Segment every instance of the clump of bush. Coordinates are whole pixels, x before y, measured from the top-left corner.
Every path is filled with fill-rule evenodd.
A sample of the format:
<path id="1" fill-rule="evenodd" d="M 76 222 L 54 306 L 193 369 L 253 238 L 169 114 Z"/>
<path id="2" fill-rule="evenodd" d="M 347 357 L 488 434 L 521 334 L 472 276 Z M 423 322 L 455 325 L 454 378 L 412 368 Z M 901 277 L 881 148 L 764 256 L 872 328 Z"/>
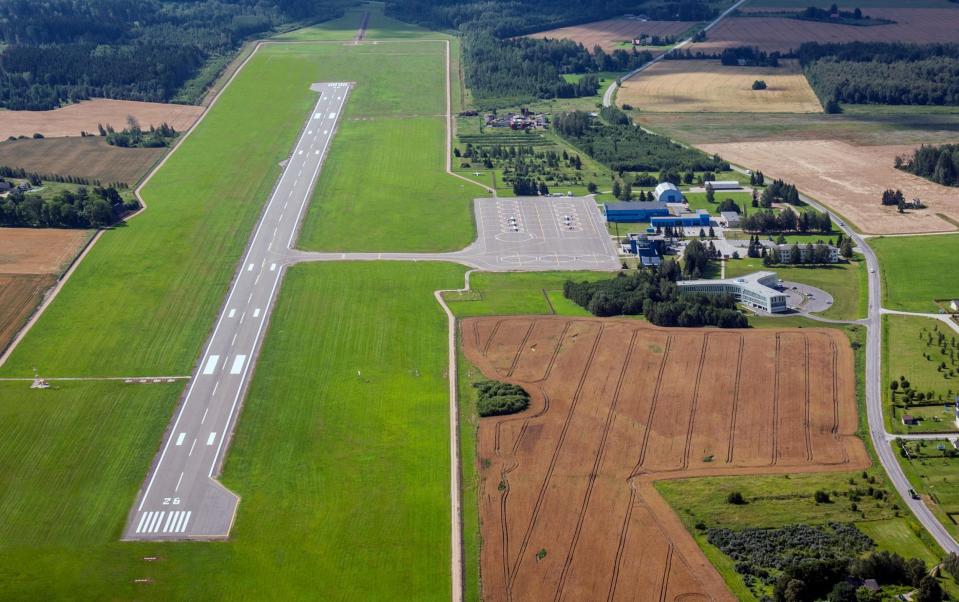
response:
<path id="1" fill-rule="evenodd" d="M 473 384 L 479 394 L 477 406 L 479 415 L 483 417 L 490 416 L 513 414 L 527 409 L 529 402 L 529 394 L 523 389 L 517 385 L 495 381 L 485 380 Z"/>
<path id="2" fill-rule="evenodd" d="M 763 80 L 755 80 L 752 85 L 752 90 L 764 90 L 768 88 L 767 83 Z"/>

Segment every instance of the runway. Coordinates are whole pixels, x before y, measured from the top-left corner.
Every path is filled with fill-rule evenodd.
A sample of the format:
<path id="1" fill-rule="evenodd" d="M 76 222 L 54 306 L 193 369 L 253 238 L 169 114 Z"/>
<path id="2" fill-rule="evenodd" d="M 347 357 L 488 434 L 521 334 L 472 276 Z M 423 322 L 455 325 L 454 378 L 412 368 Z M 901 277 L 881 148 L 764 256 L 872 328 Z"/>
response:
<path id="1" fill-rule="evenodd" d="M 229 536 L 239 498 L 216 481 L 266 329 L 266 325 L 300 223 L 349 94 L 350 83 L 323 83 L 310 86 L 320 95 L 253 234 L 212 333 L 193 374 L 190 385 L 168 431 L 126 524 L 124 540 L 217 539 Z"/>

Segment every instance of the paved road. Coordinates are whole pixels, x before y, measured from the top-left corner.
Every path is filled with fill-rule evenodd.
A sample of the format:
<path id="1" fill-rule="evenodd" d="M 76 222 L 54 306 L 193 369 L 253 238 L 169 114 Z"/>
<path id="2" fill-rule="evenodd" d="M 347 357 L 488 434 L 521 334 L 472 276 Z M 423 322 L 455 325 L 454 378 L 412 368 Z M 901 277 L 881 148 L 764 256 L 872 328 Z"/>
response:
<path id="1" fill-rule="evenodd" d="M 326 83 L 310 86 L 321 95 L 306 123 L 300 138 L 262 215 L 235 276 L 221 313 L 194 374 L 186 395 L 165 437 L 159 454 L 130 515 L 124 534 L 124 539 L 203 539 L 228 537 L 239 498 L 216 481 L 228 443 L 266 328 L 266 324 L 285 265 L 290 261 L 290 249 L 349 92 L 349 83 Z"/>
<path id="2" fill-rule="evenodd" d="M 659 62 L 670 52 L 675 49 L 680 49 L 692 43 L 692 37 L 689 37 L 675 45 L 671 50 L 657 56 L 647 63 L 619 78 L 620 83 L 629 79 L 653 65 Z M 720 21 L 726 17 L 742 5 L 747 0 L 739 0 L 722 13 L 715 19 L 702 29 L 707 32 L 717 25 Z M 603 99 L 603 106 L 611 106 L 613 103 L 613 98 L 619 85 L 615 82 L 606 89 Z"/>

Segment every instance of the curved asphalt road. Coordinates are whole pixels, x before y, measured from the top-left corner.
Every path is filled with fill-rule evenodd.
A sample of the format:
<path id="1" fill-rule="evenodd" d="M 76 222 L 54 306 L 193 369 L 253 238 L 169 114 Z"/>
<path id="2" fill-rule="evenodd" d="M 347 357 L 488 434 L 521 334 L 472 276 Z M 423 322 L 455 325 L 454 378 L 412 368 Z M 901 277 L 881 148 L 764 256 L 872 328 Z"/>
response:
<path id="1" fill-rule="evenodd" d="M 220 471 L 230 435 L 262 341 L 268 316 L 276 295 L 284 267 L 291 259 L 291 247 L 349 92 L 350 85 L 345 83 L 327 83 L 310 86 L 321 94 L 306 123 L 281 177 L 262 215 L 235 276 L 226 301 L 172 425 L 167 431 L 162 446 L 127 522 L 123 539 L 207 539 L 228 537 L 239 498 L 214 479 Z"/>

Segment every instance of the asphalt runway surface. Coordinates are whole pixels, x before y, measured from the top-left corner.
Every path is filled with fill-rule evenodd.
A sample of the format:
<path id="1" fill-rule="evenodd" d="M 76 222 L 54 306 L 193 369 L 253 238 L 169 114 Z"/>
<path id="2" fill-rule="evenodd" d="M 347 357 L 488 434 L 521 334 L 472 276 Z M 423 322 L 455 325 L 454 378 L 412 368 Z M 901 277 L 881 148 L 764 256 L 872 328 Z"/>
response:
<path id="1" fill-rule="evenodd" d="M 124 540 L 212 539 L 228 537 L 239 499 L 215 479 L 221 469 L 231 433 L 265 333 L 268 315 L 275 300 L 284 267 L 289 261 L 291 247 L 351 87 L 345 83 L 323 83 L 310 86 L 320 95 L 253 234 L 246 253 L 238 269 L 215 327 L 192 377 L 189 387 L 131 512 L 124 533 Z"/>

